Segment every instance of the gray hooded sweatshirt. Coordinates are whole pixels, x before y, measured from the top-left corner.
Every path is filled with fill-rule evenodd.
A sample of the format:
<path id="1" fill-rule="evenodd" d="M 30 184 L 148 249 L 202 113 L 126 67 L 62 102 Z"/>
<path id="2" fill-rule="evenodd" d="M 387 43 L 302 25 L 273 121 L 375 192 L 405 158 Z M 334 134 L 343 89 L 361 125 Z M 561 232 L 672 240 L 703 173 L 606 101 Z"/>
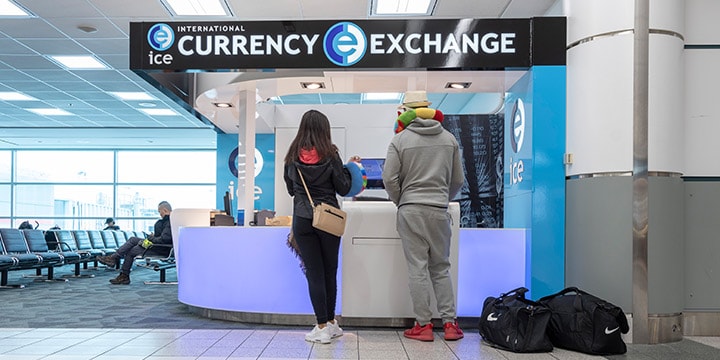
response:
<path id="1" fill-rule="evenodd" d="M 453 135 L 444 129 L 439 121 L 431 119 L 416 118 L 402 131 L 394 136 L 389 146 L 382 176 L 385 188 L 389 197 L 398 207 L 407 204 L 418 204 L 439 207 L 447 207 L 450 200 L 456 196 L 464 182 L 464 177 L 458 144 Z"/>

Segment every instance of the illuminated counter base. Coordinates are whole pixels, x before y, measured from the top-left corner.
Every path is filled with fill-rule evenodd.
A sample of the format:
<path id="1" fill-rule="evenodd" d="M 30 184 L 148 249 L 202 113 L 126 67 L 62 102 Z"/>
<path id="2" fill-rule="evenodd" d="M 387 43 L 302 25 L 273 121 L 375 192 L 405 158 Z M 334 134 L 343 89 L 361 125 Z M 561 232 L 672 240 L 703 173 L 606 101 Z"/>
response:
<path id="1" fill-rule="evenodd" d="M 289 227 L 182 227 L 179 232 L 178 273 L 178 301 L 188 305 L 191 311 L 204 317 L 234 321 L 276 324 L 305 325 L 315 322 L 307 290 L 307 285 L 298 261 L 285 244 Z M 478 317 L 485 297 L 510 290 L 526 283 L 526 230 L 461 229 L 459 233 L 458 288 L 458 317 Z M 407 323 L 406 314 L 402 313 L 398 316 L 380 317 L 343 317 L 343 325 L 391 326 Z M 400 264 L 375 263 L 373 267 L 390 270 Z M 338 314 L 342 314 L 343 294 L 339 290 L 337 309 Z M 338 288 L 342 289 L 342 270 L 340 270 Z"/>

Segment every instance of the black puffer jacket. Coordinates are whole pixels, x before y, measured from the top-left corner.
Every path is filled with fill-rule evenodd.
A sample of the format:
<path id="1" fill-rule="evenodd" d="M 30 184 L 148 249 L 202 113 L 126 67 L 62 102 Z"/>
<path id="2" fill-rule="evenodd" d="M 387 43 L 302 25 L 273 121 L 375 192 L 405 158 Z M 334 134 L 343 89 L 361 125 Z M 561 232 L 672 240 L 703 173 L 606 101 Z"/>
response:
<path id="1" fill-rule="evenodd" d="M 312 207 L 306 193 L 297 171 L 298 168 L 302 173 L 303 177 L 315 204 L 326 203 L 334 206 L 339 207 L 336 194 L 343 196 L 350 191 L 352 183 L 350 172 L 344 166 L 337 152 L 333 157 L 323 159 L 316 164 L 305 164 L 297 160 L 290 164 L 286 164 L 284 168 L 284 177 L 289 195 L 293 197 L 294 204 L 293 215 L 308 219 L 312 219 L 313 215 Z"/>

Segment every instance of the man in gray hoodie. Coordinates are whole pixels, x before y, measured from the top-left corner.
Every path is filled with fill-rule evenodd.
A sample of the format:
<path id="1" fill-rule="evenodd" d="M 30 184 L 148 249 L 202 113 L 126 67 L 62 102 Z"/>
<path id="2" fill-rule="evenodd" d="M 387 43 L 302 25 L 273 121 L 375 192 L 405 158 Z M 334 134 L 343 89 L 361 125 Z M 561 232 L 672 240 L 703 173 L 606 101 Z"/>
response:
<path id="1" fill-rule="evenodd" d="M 449 253 L 451 237 L 451 218 L 447 210 L 449 201 L 455 197 L 464 183 L 464 177 L 458 144 L 454 136 L 442 127 L 442 112 L 428 108 L 429 104 L 425 91 L 410 91 L 405 94 L 403 105 L 404 112 L 399 116 L 395 129 L 396 133 L 389 146 L 383 171 L 383 183 L 390 199 L 398 206 L 396 224 L 398 233 L 401 237 L 409 274 L 409 285 L 416 321 L 414 327 L 403 332 L 405 337 L 422 341 L 434 341 L 430 304 L 431 294 L 428 289 L 432 286 L 437 302 L 438 312 L 443 320 L 444 340 L 458 340 L 464 336 L 457 323 L 454 291 L 450 273 Z"/>

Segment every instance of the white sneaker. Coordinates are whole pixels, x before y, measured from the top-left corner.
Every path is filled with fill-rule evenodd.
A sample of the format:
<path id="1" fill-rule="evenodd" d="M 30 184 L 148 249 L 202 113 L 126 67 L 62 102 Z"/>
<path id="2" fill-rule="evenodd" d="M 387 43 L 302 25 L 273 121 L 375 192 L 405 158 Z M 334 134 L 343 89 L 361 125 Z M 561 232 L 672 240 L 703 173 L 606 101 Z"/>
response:
<path id="1" fill-rule="evenodd" d="M 330 329 L 329 331 L 330 331 L 331 338 L 337 338 L 343 336 L 343 329 L 341 328 L 336 319 L 335 323 L 329 322 L 328 321 L 326 327 Z"/>
<path id="2" fill-rule="evenodd" d="M 306 334 L 305 339 L 307 341 L 316 343 L 327 344 L 331 343 L 331 335 L 329 325 L 321 329 L 316 325 L 311 332 Z"/>

